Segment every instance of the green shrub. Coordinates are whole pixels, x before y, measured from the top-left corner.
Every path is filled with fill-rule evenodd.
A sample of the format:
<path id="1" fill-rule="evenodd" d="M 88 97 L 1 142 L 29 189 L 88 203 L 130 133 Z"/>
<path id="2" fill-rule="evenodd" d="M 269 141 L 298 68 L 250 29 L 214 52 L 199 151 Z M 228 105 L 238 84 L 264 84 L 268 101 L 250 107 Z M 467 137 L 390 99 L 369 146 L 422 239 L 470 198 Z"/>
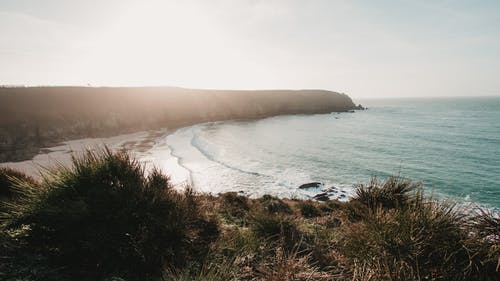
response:
<path id="1" fill-rule="evenodd" d="M 359 185 L 356 189 L 356 196 L 354 199 L 366 205 L 373 210 L 377 209 L 378 207 L 389 208 L 397 208 L 406 206 L 412 199 L 412 194 L 416 191 L 421 190 L 421 183 L 417 183 L 397 177 L 391 177 L 384 182 L 380 182 L 374 177 L 368 185 Z"/>
<path id="2" fill-rule="evenodd" d="M 472 230 L 466 227 L 467 217 L 453 205 L 425 200 L 421 193 L 416 193 L 411 200 L 399 205 L 398 209 L 384 209 L 382 203 L 359 222 L 350 225 L 343 235 L 341 246 L 341 251 L 351 262 L 350 266 L 354 272 L 367 272 L 377 280 L 495 280 L 496 273 L 492 269 L 497 262 L 488 259 L 485 253 L 481 253 L 480 247 L 485 244 L 478 239 L 470 236 Z"/>
<path id="3" fill-rule="evenodd" d="M 13 197 L 15 193 L 12 189 L 15 187 L 16 183 L 20 181 L 24 182 L 28 182 L 34 185 L 35 181 L 33 178 L 13 169 L 4 167 L 0 167 L 0 200 L 7 200 L 14 199 Z"/>
<path id="4" fill-rule="evenodd" d="M 19 196 L 23 198 L 19 203 L 12 205 L 6 215 L 9 229 L 27 229 L 25 236 L 21 237 L 25 250 L 33 255 L 40 255 L 47 258 L 51 268 L 57 269 L 60 275 L 72 279 L 93 279 L 111 276 L 119 276 L 131 280 L 137 279 L 146 280 L 160 276 L 163 269 L 181 267 L 188 262 L 202 259 L 204 253 L 208 252 L 208 244 L 216 238 L 218 233 L 216 222 L 207 219 L 196 204 L 196 199 L 189 188 L 185 193 L 178 193 L 173 189 L 168 177 L 162 175 L 156 170 L 146 175 L 142 166 L 124 153 L 114 153 L 107 150 L 99 153 L 87 152 L 83 157 L 73 158 L 73 167 L 55 170 L 45 177 L 40 188 L 36 189 L 29 185 Z"/>
<path id="5" fill-rule="evenodd" d="M 221 212 L 225 217 L 231 221 L 244 226 L 246 219 L 246 217 L 250 209 L 248 202 L 248 197 L 238 195 L 236 192 L 229 192 L 220 195 L 221 205 Z"/>
<path id="6" fill-rule="evenodd" d="M 306 218 L 311 218 L 320 216 L 321 214 L 320 210 L 316 207 L 314 203 L 310 201 L 302 201 L 297 205 L 300 210 L 302 216 Z"/>
<path id="7" fill-rule="evenodd" d="M 301 255 L 297 249 L 287 250 L 282 244 L 274 249 L 273 253 L 256 271 L 257 280 L 276 281 L 296 281 L 319 280 L 332 280 L 332 276 L 325 272 L 320 272 L 316 267 L 311 264 L 311 259 L 310 255 Z"/>
<path id="8" fill-rule="evenodd" d="M 292 249 L 299 242 L 302 237 L 302 235 L 295 221 L 288 217 L 282 215 L 278 215 L 265 213 L 257 213 L 252 216 L 250 223 L 250 227 L 255 236 L 261 238 L 268 239 L 276 241 L 280 240 L 284 240 L 284 243 L 287 249 Z"/>
<path id="9" fill-rule="evenodd" d="M 346 204 L 345 202 L 341 202 L 336 200 L 330 200 L 326 202 L 325 202 L 319 206 L 320 211 L 327 213 L 331 213 L 339 210 Z"/>
<path id="10" fill-rule="evenodd" d="M 476 231 L 477 237 L 487 239 L 500 243 L 500 213 L 489 210 L 485 210 L 478 208 L 475 215 L 471 217 L 471 225 Z"/>
<path id="11" fill-rule="evenodd" d="M 342 209 L 343 213 L 345 213 L 347 217 L 347 219 L 351 222 L 357 222 L 368 216 L 370 212 L 370 211 L 369 207 L 357 200 L 352 200 L 350 201 L 345 203 L 345 204 Z"/>
<path id="12" fill-rule="evenodd" d="M 493 276 L 498 276 L 500 269 L 500 213 L 492 211 L 486 211 L 479 208 L 473 216 L 469 217 L 469 223 L 466 229 L 470 235 L 465 242 L 465 248 L 468 250 L 470 258 L 470 263 L 466 270 L 469 275 L 474 277 L 478 280 L 494 280 Z"/>
<path id="13" fill-rule="evenodd" d="M 19 280 L 364 280 L 498 280 L 500 265 L 500 217 L 498 213 L 481 210 L 464 212 L 452 204 L 440 203 L 424 197 L 419 185 L 392 177 L 385 184 L 374 180 L 368 185 L 359 187 L 357 198 L 348 202 L 329 201 L 324 203 L 298 200 L 289 205 L 283 200 L 268 195 L 255 200 L 229 192 L 218 197 L 194 193 L 189 187 L 183 192 L 174 191 L 168 178 L 155 171 L 147 174 L 139 164 L 124 153 L 112 153 L 107 150 L 101 153 L 90 153 L 74 159 L 72 167 L 48 171 L 39 184 L 20 174 L 6 177 L 13 200 L 0 201 L 0 222 L 0 279 Z M 221 225 L 207 214 L 224 218 Z M 243 225 L 228 218 L 244 220 Z"/>
<path id="14" fill-rule="evenodd" d="M 176 281 L 222 281 L 220 280 L 229 281 L 235 281 L 240 280 L 235 277 L 233 273 L 226 268 L 209 268 L 198 273 L 194 274 L 186 270 L 178 272 L 173 272 L 167 273 L 163 280 Z M 228 268 L 230 270 L 233 268 Z"/>
<path id="15" fill-rule="evenodd" d="M 269 213 L 278 214 L 290 214 L 293 212 L 292 211 L 289 205 L 282 200 L 278 198 L 269 195 L 265 195 L 258 199 L 258 200 L 264 207 Z"/>

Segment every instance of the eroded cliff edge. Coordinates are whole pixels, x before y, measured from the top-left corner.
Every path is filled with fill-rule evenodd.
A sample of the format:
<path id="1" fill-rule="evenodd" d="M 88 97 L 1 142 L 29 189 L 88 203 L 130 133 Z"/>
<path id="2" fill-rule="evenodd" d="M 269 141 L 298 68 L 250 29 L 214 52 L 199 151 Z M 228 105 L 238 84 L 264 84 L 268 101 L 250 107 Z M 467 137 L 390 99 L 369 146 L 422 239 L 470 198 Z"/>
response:
<path id="1" fill-rule="evenodd" d="M 265 90 L 247 91 L 225 90 L 204 90 L 167 87 L 21 87 L 15 88 L 3 87 L 0 91 L 0 162 L 28 160 L 43 147 L 50 146 L 61 141 L 80 138 L 106 136 L 142 130 L 179 127 L 203 122 L 236 119 L 250 119 L 289 114 L 312 114 L 348 111 L 357 108 L 350 97 L 344 94 L 322 90 Z"/>

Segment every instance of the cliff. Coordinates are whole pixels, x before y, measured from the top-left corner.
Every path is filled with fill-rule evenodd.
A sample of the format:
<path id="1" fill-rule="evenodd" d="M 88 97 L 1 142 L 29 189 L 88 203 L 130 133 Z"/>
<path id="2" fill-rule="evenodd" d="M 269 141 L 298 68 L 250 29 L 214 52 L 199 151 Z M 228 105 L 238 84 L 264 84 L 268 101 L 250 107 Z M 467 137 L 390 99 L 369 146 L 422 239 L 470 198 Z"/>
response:
<path id="1" fill-rule="evenodd" d="M 0 162 L 28 159 L 42 147 L 52 145 L 60 141 L 86 137 L 96 137 L 164 127 L 174 128 L 202 122 L 236 119 L 251 119 L 288 114 L 310 114 L 348 111 L 357 107 L 347 95 L 323 90 L 273 90 L 251 91 L 217 90 L 201 90 L 166 87 L 105 87 L 101 88 L 85 87 L 43 87 L 11 88 L 0 88 Z"/>

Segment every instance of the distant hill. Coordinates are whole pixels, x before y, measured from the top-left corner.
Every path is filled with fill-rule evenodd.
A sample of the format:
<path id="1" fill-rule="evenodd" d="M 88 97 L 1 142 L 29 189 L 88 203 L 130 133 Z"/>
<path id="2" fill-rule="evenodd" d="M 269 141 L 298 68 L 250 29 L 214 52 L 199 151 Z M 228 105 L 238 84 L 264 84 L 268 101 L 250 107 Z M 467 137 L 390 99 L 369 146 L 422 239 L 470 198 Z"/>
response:
<path id="1" fill-rule="evenodd" d="M 323 90 L 270 90 L 248 91 L 224 90 L 203 90 L 165 87 L 0 87 L 0 162 L 30 159 L 42 147 L 50 146 L 60 141 L 79 138 L 105 136 L 150 129 L 180 127 L 203 122 L 234 119 L 251 119 L 288 114 L 311 114 L 335 112 L 344 112 L 357 107 L 347 95 Z"/>

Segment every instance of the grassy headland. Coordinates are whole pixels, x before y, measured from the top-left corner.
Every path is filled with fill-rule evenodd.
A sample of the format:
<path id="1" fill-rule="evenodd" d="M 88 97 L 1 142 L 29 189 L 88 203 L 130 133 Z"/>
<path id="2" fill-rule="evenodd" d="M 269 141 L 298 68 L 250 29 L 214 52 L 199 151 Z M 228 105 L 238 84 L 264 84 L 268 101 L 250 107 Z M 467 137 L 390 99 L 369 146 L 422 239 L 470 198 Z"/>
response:
<path id="1" fill-rule="evenodd" d="M 498 215 L 479 210 L 464 212 L 455 205 L 424 198 L 420 184 L 396 178 L 382 182 L 374 180 L 357 188 L 357 196 L 349 202 L 330 201 L 322 202 L 282 199 L 269 196 L 253 199 L 231 193 L 214 196 L 196 193 L 191 190 L 178 191 L 169 183 L 169 178 L 156 171 L 146 174 L 143 168 L 126 154 L 105 151 L 74 158 L 72 166 L 47 171 L 42 180 L 35 181 L 7 168 L 0 170 L 1 221 L 0 236 L 0 279 L 9 280 L 364 280 L 498 280 L 500 251 L 500 219 Z"/>
<path id="2" fill-rule="evenodd" d="M 53 146 L 61 141 L 81 138 L 109 136 L 159 128 L 173 128 L 211 121 L 238 119 L 252 119 L 287 114 L 311 114 L 348 111 L 357 108 L 347 95 L 323 90 L 270 90 L 256 91 L 200 90 L 165 87 L 104 87 L 100 88 L 86 87 L 0 87 L 0 162 L 17 161 L 30 159 L 39 152 L 39 148 Z"/>

